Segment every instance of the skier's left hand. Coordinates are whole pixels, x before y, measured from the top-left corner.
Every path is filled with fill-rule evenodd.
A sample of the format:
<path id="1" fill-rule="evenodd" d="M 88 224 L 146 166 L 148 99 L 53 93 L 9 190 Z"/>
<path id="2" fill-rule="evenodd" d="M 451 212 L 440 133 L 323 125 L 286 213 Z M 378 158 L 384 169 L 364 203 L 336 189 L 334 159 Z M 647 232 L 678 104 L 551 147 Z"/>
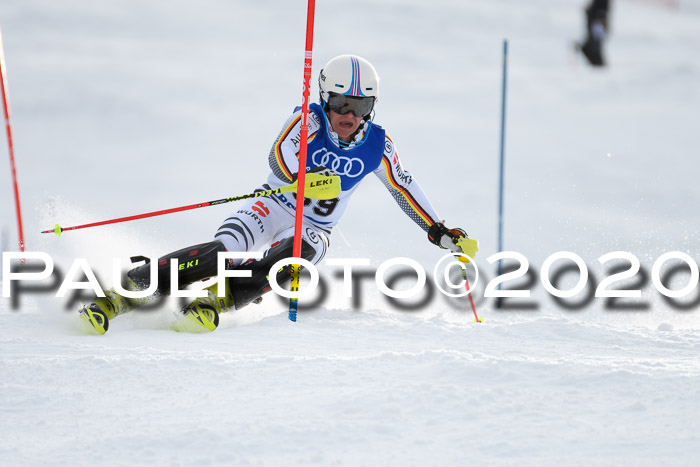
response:
<path id="1" fill-rule="evenodd" d="M 468 237 L 466 232 L 460 228 L 453 228 L 449 229 L 439 222 L 432 225 L 428 233 L 428 237 L 431 242 L 443 248 L 448 249 L 455 253 L 462 253 L 466 255 L 459 258 L 461 262 L 470 262 L 470 259 L 473 259 L 478 251 L 478 241 Z"/>

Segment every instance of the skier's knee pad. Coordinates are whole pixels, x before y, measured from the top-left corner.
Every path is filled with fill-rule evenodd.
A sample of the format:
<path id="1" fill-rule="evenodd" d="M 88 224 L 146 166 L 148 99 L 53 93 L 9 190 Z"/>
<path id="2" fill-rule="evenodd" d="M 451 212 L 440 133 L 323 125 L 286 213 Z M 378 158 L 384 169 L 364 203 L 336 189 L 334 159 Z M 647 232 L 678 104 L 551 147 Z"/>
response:
<path id="1" fill-rule="evenodd" d="M 218 258 L 218 253 L 227 251 L 220 241 L 215 241 L 196 245 L 176 251 L 158 259 L 157 267 L 158 287 L 156 293 L 161 294 L 169 294 L 171 286 L 170 264 L 172 259 L 177 259 L 178 269 L 178 286 L 182 287 L 218 274 L 217 262 Z M 144 290 L 150 286 L 150 259 L 143 257 L 132 257 L 133 262 L 146 260 L 145 264 L 128 271 L 127 275 L 136 285 L 139 290 Z"/>
<path id="2" fill-rule="evenodd" d="M 270 268 L 278 261 L 293 256 L 293 238 L 289 237 L 283 240 L 268 250 L 262 259 L 243 264 L 238 268 L 252 270 L 252 277 L 242 278 L 229 278 L 229 285 L 234 301 L 235 308 L 239 310 L 271 289 L 269 280 Z M 284 266 L 275 273 L 278 285 L 286 285 L 291 279 L 291 264 Z M 302 238 L 301 258 L 309 261 L 315 256 L 316 250 Z"/>

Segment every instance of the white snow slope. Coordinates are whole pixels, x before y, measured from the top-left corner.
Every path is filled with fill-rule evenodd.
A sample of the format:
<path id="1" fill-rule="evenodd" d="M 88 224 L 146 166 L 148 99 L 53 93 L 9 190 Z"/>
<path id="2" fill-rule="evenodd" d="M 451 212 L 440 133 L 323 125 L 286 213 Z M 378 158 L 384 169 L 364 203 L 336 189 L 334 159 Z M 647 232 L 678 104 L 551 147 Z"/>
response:
<path id="1" fill-rule="evenodd" d="M 700 109 L 700 2 L 614 1 L 607 53 L 611 67 L 596 71 L 576 57 L 571 44 L 583 36 L 583 0 L 533 1 L 394 0 L 318 1 L 316 17 L 313 76 L 330 57 L 351 52 L 372 60 L 382 78 L 376 121 L 389 130 L 407 166 L 450 226 L 461 226 L 481 242 L 476 306 L 485 323 L 476 324 L 466 298 L 448 300 L 438 292 L 407 300 L 413 307 L 397 307 L 378 291 L 371 274 L 390 258 L 411 257 L 429 273 L 443 252 L 431 246 L 376 180 L 365 181 L 336 232 L 328 258 L 369 258 L 353 300 L 344 297 L 339 267 L 318 267 L 329 292 L 289 323 L 286 302 L 272 294 L 261 304 L 225 316 L 214 334 L 190 335 L 168 330 L 177 303 L 117 318 L 105 336 L 83 336 L 75 330 L 77 300 L 54 297 L 60 282 L 75 258 L 85 258 L 107 288 L 112 282 L 112 260 L 139 254 L 157 256 L 208 239 L 235 204 L 67 233 L 60 237 L 38 234 L 56 223 L 67 226 L 227 197 L 251 191 L 266 178 L 268 149 L 290 111 L 300 102 L 306 5 L 302 0 L 255 2 L 205 0 L 198 2 L 164 1 L 1 0 L 0 9 L 27 248 L 48 253 L 56 262 L 55 276 L 0 300 L 0 465 L 696 465 L 700 456 L 700 292 L 697 285 L 674 305 L 652 285 L 652 266 L 664 252 L 683 252 L 698 261 L 700 187 L 697 183 Z M 510 43 L 506 151 L 505 249 L 522 253 L 530 261 L 532 295 L 501 311 L 482 292 L 496 270 L 486 259 L 497 251 L 497 196 L 502 43 L 506 37 Z M 574 297 L 556 300 L 539 279 L 546 257 L 564 249 L 581 257 L 590 271 L 586 289 Z M 614 286 L 641 290 L 641 297 L 610 302 L 590 295 L 617 262 L 601 264 L 597 258 L 613 251 L 628 251 L 640 259 L 643 272 Z M 0 222 L 3 252 L 17 249 L 10 171 L 0 163 Z M 666 279 L 665 285 L 678 291 L 691 281 L 687 266 Z M 563 290 L 573 287 L 579 275 L 570 271 L 556 284 Z M 681 262 L 672 259 L 661 268 L 666 274 Z M 526 288 L 520 279 L 505 285 Z"/>

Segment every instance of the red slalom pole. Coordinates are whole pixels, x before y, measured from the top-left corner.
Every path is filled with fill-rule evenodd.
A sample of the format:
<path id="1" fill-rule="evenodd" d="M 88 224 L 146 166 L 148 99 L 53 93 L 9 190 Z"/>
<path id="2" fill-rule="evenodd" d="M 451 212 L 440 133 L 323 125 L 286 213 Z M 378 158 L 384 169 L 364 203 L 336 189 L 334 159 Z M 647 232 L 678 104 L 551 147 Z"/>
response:
<path id="1" fill-rule="evenodd" d="M 314 23 L 315 0 L 308 0 L 304 68 L 303 79 L 304 77 L 301 123 L 300 148 L 298 159 L 298 169 L 297 202 L 295 214 L 295 226 L 293 246 L 293 257 L 301 258 L 301 248 L 305 181 L 308 138 L 308 130 L 310 83 L 312 68 L 313 39 Z M 292 281 L 290 287 L 290 292 L 298 292 L 299 286 L 300 265 L 294 264 L 292 268 Z M 298 298 L 290 298 L 289 313 L 289 319 L 294 322 L 297 320 Z"/>
<path id="2" fill-rule="evenodd" d="M 13 183 L 16 213 L 18 226 L 19 244 L 19 251 L 25 252 L 25 245 L 23 231 L 18 185 L 17 181 L 13 142 L 10 120 L 9 102 L 4 53 L 4 49 L 2 41 L 2 35 L 0 30 L 0 86 L 2 89 L 2 96 L 3 102 L 5 123 L 9 150 L 10 168 Z"/>

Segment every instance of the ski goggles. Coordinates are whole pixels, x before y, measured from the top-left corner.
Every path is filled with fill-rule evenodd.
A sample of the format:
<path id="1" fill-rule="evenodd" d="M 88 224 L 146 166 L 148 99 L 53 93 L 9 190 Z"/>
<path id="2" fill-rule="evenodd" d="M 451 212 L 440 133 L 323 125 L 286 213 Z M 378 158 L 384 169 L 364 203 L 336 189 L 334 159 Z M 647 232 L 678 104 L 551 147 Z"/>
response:
<path id="1" fill-rule="evenodd" d="M 329 93 L 328 104 L 329 108 L 334 112 L 343 115 L 352 112 L 358 117 L 365 117 L 370 114 L 373 108 L 375 100 L 375 97 L 360 97 L 348 96 L 331 92 Z"/>

